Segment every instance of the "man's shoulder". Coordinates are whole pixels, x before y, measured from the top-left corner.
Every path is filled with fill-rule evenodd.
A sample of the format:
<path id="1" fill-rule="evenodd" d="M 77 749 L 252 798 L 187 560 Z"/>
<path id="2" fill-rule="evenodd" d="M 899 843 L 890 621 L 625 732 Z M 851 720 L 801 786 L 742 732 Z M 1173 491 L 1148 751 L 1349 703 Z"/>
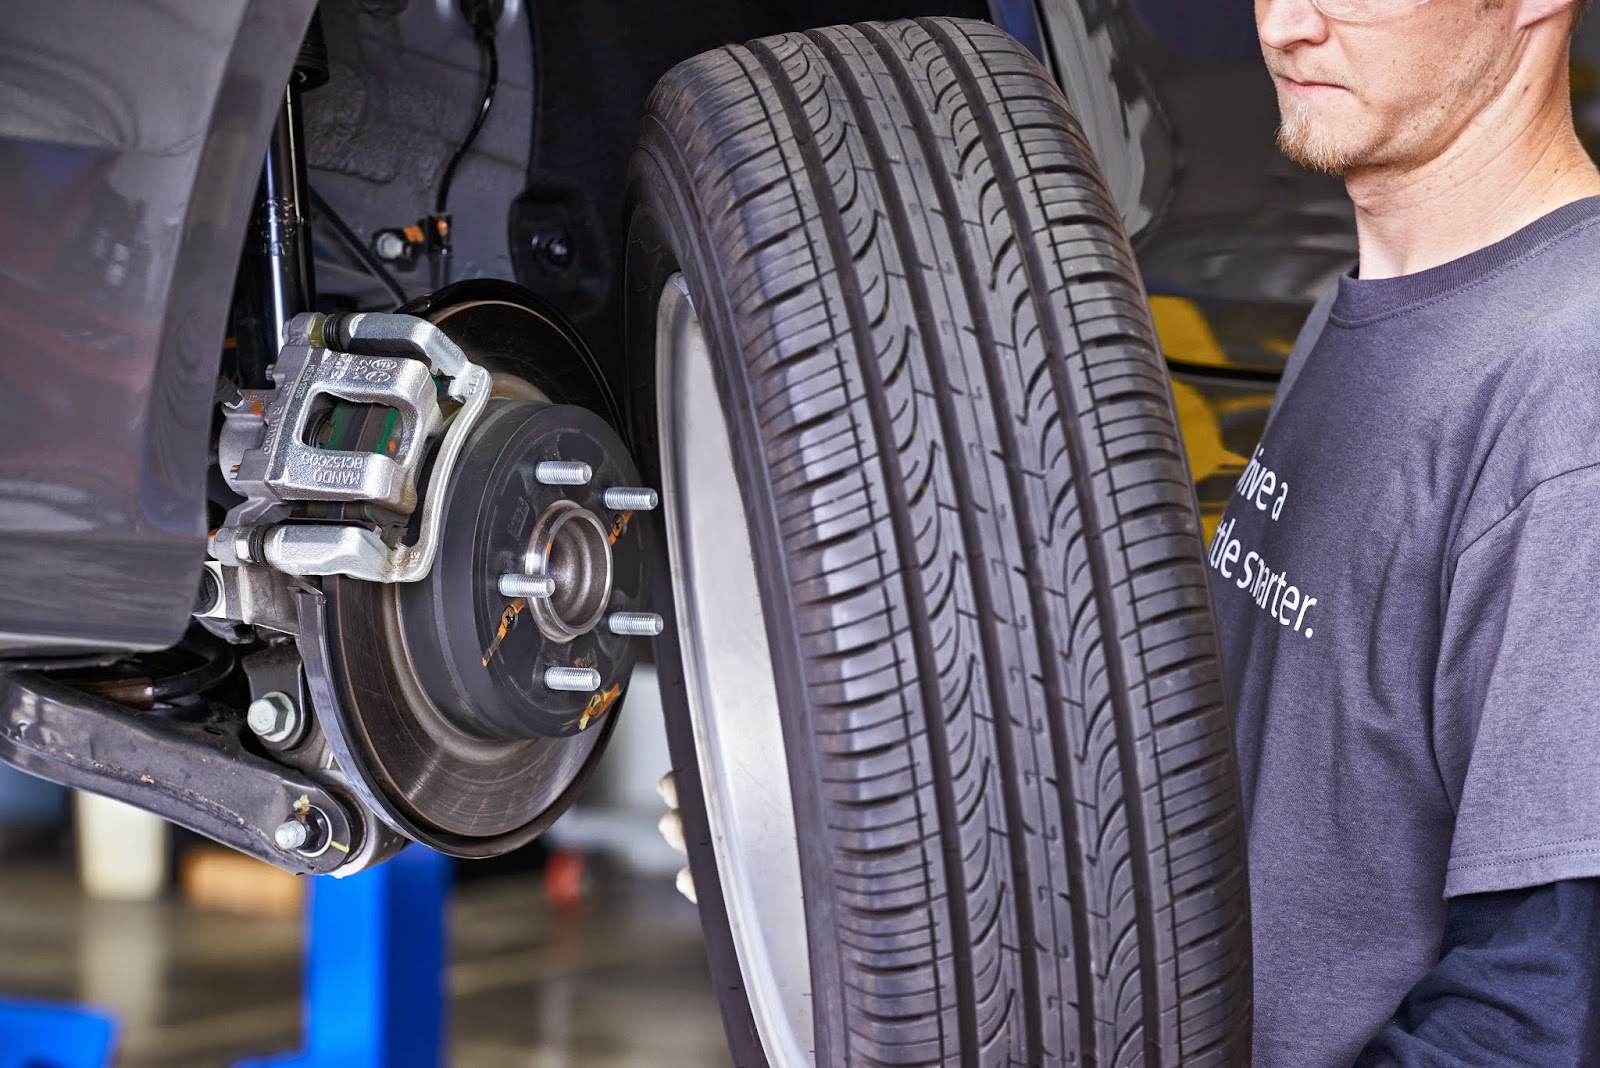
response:
<path id="1" fill-rule="evenodd" d="M 1549 314 L 1530 321 L 1506 342 L 1504 353 L 1496 355 L 1477 395 L 1466 400 L 1469 407 L 1459 413 L 1469 434 L 1476 439 L 1474 471 L 1469 475 L 1470 505 L 1463 513 L 1462 545 L 1509 514 L 1540 487 L 1574 473 L 1586 472 L 1586 484 L 1600 468 L 1600 301 L 1590 297 L 1582 304 L 1553 305 Z"/>
<path id="2" fill-rule="evenodd" d="M 1505 326 L 1527 331 L 1527 340 L 1550 340 L 1577 354 L 1600 355 L 1600 234 L 1600 217 L 1588 218 L 1536 248 L 1473 288 L 1463 311 L 1480 316 L 1508 316 Z"/>

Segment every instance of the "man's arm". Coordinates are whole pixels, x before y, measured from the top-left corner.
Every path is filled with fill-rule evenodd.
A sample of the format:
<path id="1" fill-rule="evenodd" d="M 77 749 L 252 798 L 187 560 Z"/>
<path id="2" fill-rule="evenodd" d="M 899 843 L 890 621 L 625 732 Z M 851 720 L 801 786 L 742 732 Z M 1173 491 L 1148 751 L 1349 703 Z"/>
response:
<path id="1" fill-rule="evenodd" d="M 1457 1068 L 1522 1065 L 1548 1068 L 1588 1066 L 1600 1060 L 1600 879 L 1576 879 L 1525 889 L 1461 896 L 1449 900 L 1440 960 L 1406 996 L 1397 1013 L 1359 1055 L 1354 1068 Z"/>

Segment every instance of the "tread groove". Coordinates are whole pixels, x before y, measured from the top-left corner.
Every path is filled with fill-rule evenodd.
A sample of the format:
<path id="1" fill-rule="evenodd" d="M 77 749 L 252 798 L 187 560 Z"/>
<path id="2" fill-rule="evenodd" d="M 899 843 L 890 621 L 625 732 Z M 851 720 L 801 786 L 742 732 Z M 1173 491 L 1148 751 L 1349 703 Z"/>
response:
<path id="1" fill-rule="evenodd" d="M 823 210 L 820 214 L 825 237 L 841 273 L 854 273 L 854 259 L 836 216 L 837 207 L 814 136 L 794 89 L 786 82 L 781 61 L 763 40 L 748 45 L 776 85 L 786 116 L 799 135 L 798 149 Z M 954 903 L 950 908 L 960 1050 L 978 1050 L 977 1006 L 970 960 L 962 961 L 963 954 L 970 952 L 971 938 L 967 915 L 965 879 L 961 868 L 958 848 L 940 850 L 945 864 L 946 892 Z M 864 365 L 874 352 L 867 313 L 860 296 L 860 286 L 841 285 L 846 295 L 847 316 L 860 358 Z M 867 386 L 867 403 L 873 411 L 880 455 L 890 469 L 897 463 L 888 431 L 891 425 L 886 402 L 880 391 Z M 949 777 L 941 779 L 936 758 L 933 779 L 942 835 L 955 834 L 961 825 Z M 942 742 L 945 725 L 938 711 L 942 704 L 935 679 L 919 671 L 918 683 L 929 711 L 927 722 L 929 732 Z M 900 507 L 890 509 L 894 541 L 903 560 L 917 557 L 906 519 L 909 513 L 903 500 L 895 501 Z M 923 627 L 911 628 L 920 664 L 932 665 L 936 661 Z M 903 483 L 891 477 L 885 481 L 891 497 L 903 497 Z M 873 369 L 863 366 L 863 382 L 871 383 L 875 377 Z M 915 591 L 906 579 L 907 603 L 916 601 Z M 936 751 L 949 752 L 947 743 L 938 745 Z"/>
<path id="2" fill-rule="evenodd" d="M 1021 201 L 1021 188 L 992 115 L 983 108 L 981 92 L 955 41 L 936 20 L 920 19 L 915 21 L 932 37 L 955 72 L 997 172 L 1001 175 L 1000 190 L 1012 226 L 1020 235 L 1027 233 L 1027 215 Z M 1156 947 L 1149 907 L 1136 909 L 1136 925 L 1139 931 L 1140 981 L 1143 996 L 1144 1048 L 1148 1065 L 1162 1064 L 1159 1042 L 1162 1004 L 1157 984 L 1159 961 L 1153 959 Z M 1087 490 L 1085 473 L 1092 470 L 1087 447 L 1079 434 L 1068 431 L 1065 436 L 1078 477 L 1074 482 L 1079 512 L 1085 519 L 1084 528 L 1092 545 L 1102 546 L 1104 525 L 1098 522 L 1101 509 Z M 1137 897 L 1148 903 L 1154 900 L 1150 891 L 1154 880 L 1149 864 L 1149 833 L 1139 804 L 1125 806 Z M 1125 729 L 1115 732 L 1127 793 L 1137 793 L 1141 781 L 1132 730 Z M 1109 600 L 1109 578 L 1103 548 L 1088 555 L 1098 578 L 1094 585 L 1102 628 L 1117 615 Z M 1103 645 L 1113 695 L 1129 693 L 1128 670 L 1118 643 L 1108 639 Z M 1047 275 L 1037 248 L 1025 241 L 1019 243 L 1029 289 L 1047 291 Z M 1046 314 L 1039 321 L 1048 347 L 1064 359 L 1067 349 L 1053 316 Z M 1077 411 L 1072 390 L 1053 362 L 1051 377 L 1063 410 Z M 1118 718 L 1127 728 L 1126 715 L 1118 706 Z"/>
<path id="3" fill-rule="evenodd" d="M 1040 1014 L 1035 924 L 1027 894 L 1016 894 L 1025 993 L 1026 1053 L 1032 1063 L 1043 1044 Z M 1060 708 L 1062 691 L 1055 668 L 1056 655 L 1037 586 L 1032 586 L 1031 610 L 1044 674 L 1047 709 Z M 1074 944 L 1081 947 L 1086 942 L 1080 848 L 1075 839 L 1075 821 L 1064 813 Z M 1005 783 L 1020 783 L 1014 763 L 1015 745 L 1005 695 L 993 672 L 988 672 Z M 867 23 L 860 30 L 884 61 L 903 99 L 914 100 L 914 92 L 907 84 L 908 72 L 879 28 Z M 1075 953 L 1079 986 L 1077 1000 L 1080 1031 L 1091 1040 L 1084 1047 L 1092 1050 L 1094 1002 L 1087 953 Z M 948 227 L 962 281 L 969 294 L 979 293 L 978 269 L 960 223 Z M 950 410 L 950 385 L 937 359 L 930 359 L 941 421 L 948 441 L 961 441 Z M 1005 455 L 1019 454 L 988 361 L 980 356 Z M 969 570 L 976 600 L 992 618 L 994 601 L 980 551 L 969 554 Z M 942 218 L 958 220 L 961 216 L 950 180 L 936 165 L 930 168 Z M 907 108 L 924 155 L 930 162 L 938 159 L 935 136 L 923 114 L 914 106 Z M 994 333 L 981 299 L 972 303 L 982 354 L 993 348 Z M 871 145 L 877 170 L 885 176 L 887 201 L 894 206 L 903 203 L 898 188 L 888 188 L 893 172 L 879 145 Z M 1022 525 L 1024 504 L 1014 510 L 1026 569 L 1038 574 L 1038 558 Z M 924 283 L 911 285 L 918 318 L 927 327 L 935 318 Z M 1007 835 L 1014 871 L 1024 875 L 1030 866 L 1020 834 Z M 963 529 L 969 547 L 985 544 L 969 510 L 962 510 Z M 1013 790 L 1005 790 L 1009 826 L 1015 830 L 1025 826 Z M 909 221 L 902 212 L 895 212 L 891 223 L 903 246 L 909 243 Z M 1014 501 L 1026 501 L 1015 464 L 1006 465 Z M 993 665 L 1002 660 L 993 647 L 993 631 L 984 628 L 985 657 Z M 1059 756 L 1059 733 L 1054 716 L 1045 715 L 1052 751 Z M 969 501 L 976 496 L 957 465 L 952 465 L 952 475 Z M 1069 779 L 1071 771 L 1057 759 L 1056 775 Z M 848 71 L 840 69 L 842 79 L 860 95 Z M 1065 804 L 1071 790 L 1060 791 Z"/>

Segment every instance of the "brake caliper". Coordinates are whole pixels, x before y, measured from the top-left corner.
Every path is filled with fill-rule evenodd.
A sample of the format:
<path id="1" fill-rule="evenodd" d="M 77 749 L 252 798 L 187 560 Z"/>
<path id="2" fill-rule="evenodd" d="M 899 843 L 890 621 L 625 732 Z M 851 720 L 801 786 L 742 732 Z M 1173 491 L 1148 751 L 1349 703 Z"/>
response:
<path id="1" fill-rule="evenodd" d="M 418 509 L 418 475 L 430 441 L 444 425 L 439 396 L 460 403 L 435 451 L 431 478 L 447 482 L 465 440 L 483 412 L 490 393 L 490 375 L 433 324 L 418 317 L 384 312 L 332 317 L 313 313 L 296 317 L 286 328 L 287 340 L 271 373 L 276 387 L 264 392 L 246 391 L 223 407 L 224 423 L 219 442 L 219 461 L 229 486 L 245 497 L 211 538 L 211 555 L 224 567 L 264 565 L 289 576 L 342 575 L 375 582 L 413 582 L 427 575 L 436 552 L 443 507 L 437 497 L 423 500 L 415 541 L 407 545 L 398 535 Z M 384 405 L 392 411 L 382 438 L 354 449 L 321 439 L 340 407 Z M 304 506 L 331 502 L 367 505 L 360 518 L 315 516 Z"/>

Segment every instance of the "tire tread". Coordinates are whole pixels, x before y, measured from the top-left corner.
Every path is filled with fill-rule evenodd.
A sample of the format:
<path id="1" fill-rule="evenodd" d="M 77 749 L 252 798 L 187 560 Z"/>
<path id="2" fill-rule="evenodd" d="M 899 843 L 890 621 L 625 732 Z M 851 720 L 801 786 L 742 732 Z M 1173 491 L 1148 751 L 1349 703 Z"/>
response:
<path id="1" fill-rule="evenodd" d="M 653 95 L 641 156 L 682 157 L 732 330 L 775 515 L 804 692 L 791 696 L 812 741 L 800 767 L 819 799 L 829 871 L 807 873 L 807 894 L 827 893 L 837 920 L 842 989 L 814 992 L 818 1009 L 843 1016 L 841 1058 L 850 1064 L 1083 1065 L 1245 1063 L 1249 1037 L 1248 923 L 1237 787 L 1194 499 L 1168 385 L 1134 261 L 1085 139 L 1058 90 L 1020 46 L 988 24 L 928 18 L 785 34 L 707 53 L 671 71 Z"/>

